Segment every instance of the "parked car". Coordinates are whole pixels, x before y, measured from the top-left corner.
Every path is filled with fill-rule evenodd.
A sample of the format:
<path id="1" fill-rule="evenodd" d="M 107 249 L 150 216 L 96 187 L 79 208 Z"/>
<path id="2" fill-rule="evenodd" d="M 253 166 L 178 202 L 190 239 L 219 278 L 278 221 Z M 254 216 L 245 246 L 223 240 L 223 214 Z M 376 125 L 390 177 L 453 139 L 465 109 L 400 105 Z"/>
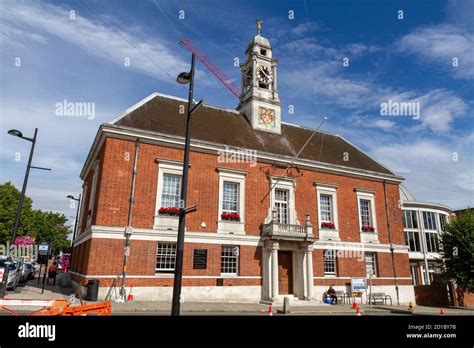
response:
<path id="1" fill-rule="evenodd" d="M 32 265 L 34 270 L 34 278 L 38 272 L 39 273 L 40 268 L 40 264 L 36 261 L 34 261 L 33 263 L 32 261 Z"/>
<path id="2" fill-rule="evenodd" d="M 16 258 L 15 259 L 14 258 L 9 266 L 7 282 L 7 289 L 11 289 L 15 290 L 20 282 L 22 277 L 23 260 Z M 6 267 L 6 258 L 2 258 L 1 260 L 0 258 L 0 268 L 4 271 L 0 272 L 3 276 L 3 272 L 5 271 Z"/>
<path id="3" fill-rule="evenodd" d="M 38 271 L 40 267 L 40 265 L 37 261 L 33 261 L 35 262 L 32 262 L 33 268 L 34 266 L 35 271 Z"/>
<path id="4" fill-rule="evenodd" d="M 22 273 L 22 281 L 27 281 L 31 279 L 34 279 L 36 271 L 31 263 L 25 263 L 23 264 Z"/>

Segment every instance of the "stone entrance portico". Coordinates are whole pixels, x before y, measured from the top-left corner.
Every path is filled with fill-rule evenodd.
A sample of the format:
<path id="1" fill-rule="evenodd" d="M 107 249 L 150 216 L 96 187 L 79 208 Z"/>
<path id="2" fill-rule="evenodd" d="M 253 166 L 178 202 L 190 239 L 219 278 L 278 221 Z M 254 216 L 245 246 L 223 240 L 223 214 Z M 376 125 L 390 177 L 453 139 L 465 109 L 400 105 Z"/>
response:
<path id="1" fill-rule="evenodd" d="M 309 300 L 313 298 L 314 291 L 313 260 L 312 256 L 314 237 L 312 231 L 312 226 L 309 221 L 309 214 L 306 214 L 306 225 L 300 225 L 280 224 L 274 215 L 270 224 L 263 225 L 263 237 L 265 241 L 263 251 L 263 275 L 262 300 L 276 301 L 287 295 L 292 295 L 301 300 Z M 288 294 L 281 291 L 280 286 L 283 265 L 279 261 L 279 256 L 288 251 L 291 252 L 291 266 L 289 279 L 292 283 L 288 288 Z"/>

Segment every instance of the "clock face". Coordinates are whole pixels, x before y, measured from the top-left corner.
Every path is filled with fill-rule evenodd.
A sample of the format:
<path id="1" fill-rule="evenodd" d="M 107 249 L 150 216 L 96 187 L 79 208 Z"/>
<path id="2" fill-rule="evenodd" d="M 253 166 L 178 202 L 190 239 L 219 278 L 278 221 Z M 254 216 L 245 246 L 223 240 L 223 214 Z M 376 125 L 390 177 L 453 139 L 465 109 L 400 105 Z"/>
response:
<path id="1" fill-rule="evenodd" d="M 270 66 L 263 65 L 259 65 L 257 68 L 257 80 L 260 88 L 269 88 L 273 80 L 272 71 Z"/>
<path id="2" fill-rule="evenodd" d="M 260 107 L 259 110 L 259 125 L 260 125 L 266 128 L 270 128 L 275 126 L 275 112 L 273 109 Z"/>

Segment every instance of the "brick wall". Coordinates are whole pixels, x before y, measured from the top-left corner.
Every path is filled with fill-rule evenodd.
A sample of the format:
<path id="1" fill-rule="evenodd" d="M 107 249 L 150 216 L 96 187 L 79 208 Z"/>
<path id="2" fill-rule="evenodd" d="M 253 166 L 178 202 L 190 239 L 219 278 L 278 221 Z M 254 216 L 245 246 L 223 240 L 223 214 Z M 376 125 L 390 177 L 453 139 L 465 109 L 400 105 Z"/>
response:
<path id="1" fill-rule="evenodd" d="M 445 307 L 449 306 L 448 294 L 447 290 L 446 285 L 423 285 L 414 287 L 416 304 L 418 305 L 431 306 L 441 306 Z"/>
<path id="2" fill-rule="evenodd" d="M 265 163 L 258 163 L 254 168 L 244 163 L 226 164 L 218 163 L 216 155 L 192 152 L 190 156 L 191 166 L 189 176 L 188 205 L 197 204 L 198 210 L 187 216 L 187 229 L 191 231 L 216 232 L 218 215 L 218 167 L 230 168 L 247 171 L 245 193 L 245 230 L 248 235 L 261 235 L 261 226 L 268 214 L 270 201 L 269 195 L 262 201 L 269 188 L 268 175 L 283 175 L 284 168 L 273 167 Z M 389 243 L 383 183 L 339 175 L 301 170 L 299 174 L 293 168 L 288 175 L 297 177 L 295 203 L 299 221 L 304 224 L 305 213 L 309 212 L 315 235 L 318 236 L 318 218 L 315 182 L 337 185 L 337 200 L 340 237 L 342 241 L 360 242 L 357 195 L 354 189 L 361 188 L 374 191 L 378 237 L 381 243 Z M 107 226 L 125 226 L 127 222 L 131 177 L 134 155 L 134 141 L 107 138 L 99 154 L 100 164 L 99 178 L 96 191 L 96 202 L 93 214 L 93 224 Z M 183 161 L 183 150 L 140 143 L 137 170 L 132 226 L 136 228 L 152 228 L 155 214 L 158 172 L 157 158 Z M 78 246 L 79 253 L 86 255 L 83 261 L 73 260 L 73 267 L 80 273 L 99 275 L 112 275 L 121 273 L 123 261 L 123 240 L 95 238 Z M 131 257 L 128 269 L 129 274 L 153 276 L 156 259 L 156 242 L 133 240 L 131 247 Z M 395 244 L 404 244 L 404 240 L 401 211 L 398 207 L 399 195 L 398 184 L 387 184 L 388 215 L 391 226 L 391 241 Z M 185 249 L 184 275 L 220 275 L 220 245 L 208 244 L 208 270 L 192 270 L 192 250 L 200 244 L 189 243 Z M 241 246 L 241 275 L 261 275 L 261 252 L 259 248 Z M 349 258 L 339 258 L 337 264 L 339 277 L 365 277 L 365 262 Z M 377 253 L 378 277 L 393 277 L 391 253 Z M 396 277 L 410 277 L 408 254 L 395 253 Z M 314 250 L 314 276 L 323 276 L 322 250 Z M 139 279 L 130 281 L 138 283 L 172 285 L 172 279 Z M 215 280 L 185 279 L 184 284 L 212 284 Z M 93 174 L 91 170 L 85 180 L 89 183 L 84 202 L 88 204 Z M 226 280 L 226 282 L 256 283 L 255 279 Z M 393 280 L 379 279 L 380 285 L 393 284 Z M 412 284 L 409 280 L 399 280 L 399 284 Z M 87 220 L 85 216 L 81 223 L 84 230 Z M 199 228 L 202 222 L 206 222 L 206 229 Z"/>
<path id="3" fill-rule="evenodd" d="M 474 293 L 471 293 L 463 291 L 458 287 L 457 286 L 453 286 L 454 291 L 455 303 L 457 306 L 464 307 L 474 307 Z"/>
<path id="4" fill-rule="evenodd" d="M 192 164 L 189 174 L 188 204 L 198 204 L 198 210 L 187 217 L 188 230 L 199 231 L 201 222 L 206 222 L 207 227 L 206 232 L 215 232 L 217 227 L 218 209 L 218 183 L 219 175 L 216 168 L 223 167 L 249 171 L 246 180 L 246 200 L 245 217 L 247 234 L 259 235 L 261 225 L 267 216 L 269 208 L 269 196 L 262 202 L 269 188 L 267 174 L 276 175 L 283 175 L 284 168 L 275 168 L 260 162 L 254 168 L 245 163 L 237 164 L 222 164 L 217 162 L 218 157 L 214 155 L 192 152 L 190 158 Z M 296 198 L 296 209 L 300 223 L 305 222 L 305 213 L 309 211 L 312 224 L 317 228 L 318 222 L 315 182 L 322 182 L 338 185 L 337 192 L 340 234 L 341 240 L 360 242 L 357 198 L 354 188 L 362 188 L 375 191 L 376 217 L 380 243 L 389 243 L 386 216 L 383 183 L 324 173 L 317 173 L 301 169 L 301 176 L 297 178 Z M 100 175 L 98 193 L 97 213 L 94 217 L 94 224 L 109 226 L 126 226 L 127 219 L 134 150 L 134 142 L 109 138 L 105 141 L 105 152 L 103 157 Z M 157 158 L 164 158 L 181 161 L 183 157 L 181 150 L 147 144 L 140 144 L 137 169 L 135 203 L 133 211 L 133 227 L 153 228 L 156 201 L 158 170 Z M 401 210 L 397 206 L 399 198 L 398 185 L 387 183 L 387 195 L 391 228 L 392 242 L 396 244 L 404 244 Z"/>
<path id="5" fill-rule="evenodd" d="M 355 277 L 366 278 L 366 272 L 365 259 L 355 255 L 346 254 L 348 255 L 337 257 L 336 261 L 337 277 L 341 277 L 350 278 Z M 392 264 L 391 253 L 376 253 L 377 271 L 377 276 L 385 278 L 394 278 Z M 410 277 L 408 267 L 409 261 L 406 254 L 395 253 L 394 256 L 396 268 L 396 274 L 397 278 L 403 278 Z M 313 251 L 313 272 L 316 277 L 324 277 L 323 256 L 323 250 L 317 249 Z M 350 280 L 346 279 L 334 279 L 329 277 L 326 279 L 317 279 L 314 284 L 321 285 L 350 285 Z M 373 285 L 389 285 L 395 282 L 391 279 L 373 279 Z M 398 279 L 397 282 L 400 285 L 412 285 L 411 279 Z"/>
<path id="6" fill-rule="evenodd" d="M 110 278 L 101 278 L 101 276 L 121 275 L 123 264 L 123 256 L 124 240 L 116 239 L 95 238 L 77 246 L 78 255 L 82 255 L 86 250 L 90 250 L 88 265 L 83 265 L 74 271 L 84 274 L 92 275 L 101 280 L 101 286 L 105 286 L 114 280 Z M 221 278 L 221 256 L 222 244 L 185 243 L 183 266 L 183 276 L 206 277 L 214 277 L 210 279 L 184 279 L 182 284 L 207 285 L 216 285 L 215 278 Z M 153 241 L 132 240 L 130 246 L 130 256 L 127 263 L 127 276 L 155 276 L 157 242 Z M 261 247 L 247 246 L 240 246 L 238 276 L 261 276 Z M 126 283 L 130 285 L 137 284 L 147 284 L 155 286 L 161 285 L 172 286 L 173 278 L 134 279 L 130 278 Z M 193 269 L 193 261 L 194 249 L 207 249 L 207 269 Z M 261 279 L 224 279 L 224 285 L 261 285 Z M 165 275 L 168 273 L 161 272 L 157 274 Z M 78 256 L 79 261 L 82 256 Z"/>

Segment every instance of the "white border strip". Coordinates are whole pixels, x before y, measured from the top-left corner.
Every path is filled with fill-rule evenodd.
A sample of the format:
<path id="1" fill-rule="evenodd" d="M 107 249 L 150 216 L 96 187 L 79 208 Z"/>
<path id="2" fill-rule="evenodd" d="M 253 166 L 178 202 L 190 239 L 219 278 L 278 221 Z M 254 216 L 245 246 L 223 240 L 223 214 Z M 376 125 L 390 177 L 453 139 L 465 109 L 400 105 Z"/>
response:
<path id="1" fill-rule="evenodd" d="M 350 280 L 353 278 L 364 278 L 369 279 L 365 277 L 327 277 L 315 276 L 314 279 L 325 280 Z M 376 280 L 393 280 L 396 278 L 394 277 L 374 277 L 371 279 Z M 410 277 L 398 277 L 395 279 L 400 280 L 412 280 L 412 278 Z"/>
<path id="2" fill-rule="evenodd" d="M 265 241 L 261 236 L 249 235 L 226 234 L 213 232 L 199 232 L 187 231 L 185 237 L 185 243 L 217 244 L 221 245 L 230 244 L 234 244 L 244 246 L 264 246 Z M 390 244 L 377 244 L 354 242 L 316 240 L 313 244 L 314 249 L 325 249 L 344 250 L 362 252 L 368 251 L 373 252 L 390 253 Z M 125 227 L 114 227 L 93 225 L 89 231 L 81 234 L 76 240 L 75 247 L 87 241 L 92 238 L 113 239 L 124 240 L 124 235 Z M 177 231 L 167 231 L 152 229 L 134 228 L 131 240 L 136 240 L 172 242 L 176 242 L 177 238 Z M 408 254 L 408 246 L 402 245 L 394 245 L 394 253 Z"/>
<path id="3" fill-rule="evenodd" d="M 262 279 L 262 276 L 224 276 L 217 275 L 213 276 L 183 276 L 183 279 Z M 127 275 L 126 277 L 129 279 L 170 279 L 175 278 L 173 274 L 158 274 L 153 276 L 147 275 Z M 100 278 L 115 279 L 118 275 L 85 275 L 85 274 L 72 271 L 69 273 L 86 278 Z M 162 276 L 166 275 L 166 277 Z"/>

